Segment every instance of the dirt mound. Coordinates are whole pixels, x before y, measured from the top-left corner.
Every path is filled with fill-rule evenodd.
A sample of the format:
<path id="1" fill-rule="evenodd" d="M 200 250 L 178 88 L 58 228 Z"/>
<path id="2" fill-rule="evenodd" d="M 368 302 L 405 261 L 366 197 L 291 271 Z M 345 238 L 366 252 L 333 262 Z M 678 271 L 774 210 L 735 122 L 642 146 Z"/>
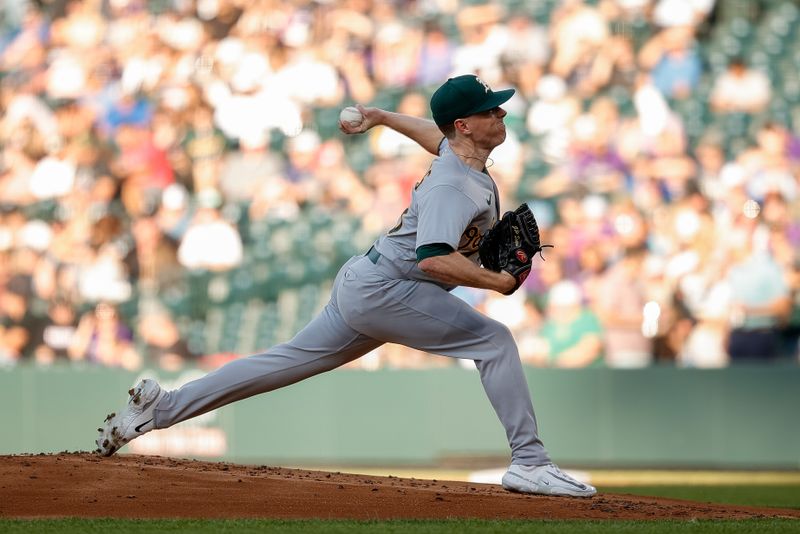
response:
<path id="1" fill-rule="evenodd" d="M 240 518 L 340 518 L 363 519 L 440 518 L 530 519 L 724 519 L 776 517 L 800 518 L 800 510 L 765 509 L 623 495 L 602 494 L 590 499 L 559 498 L 513 494 L 496 485 L 391 477 L 383 477 L 315 471 L 181 460 L 159 457 L 127 455 L 102 458 L 86 452 L 53 455 L 0 456 L 0 517 Z"/>

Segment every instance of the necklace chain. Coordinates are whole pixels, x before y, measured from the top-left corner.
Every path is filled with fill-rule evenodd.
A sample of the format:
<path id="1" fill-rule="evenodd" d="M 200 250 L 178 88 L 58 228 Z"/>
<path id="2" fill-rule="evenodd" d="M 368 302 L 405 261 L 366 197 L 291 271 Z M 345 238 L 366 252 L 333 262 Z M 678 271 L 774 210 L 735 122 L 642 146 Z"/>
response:
<path id="1" fill-rule="evenodd" d="M 454 152 L 457 156 L 465 158 L 480 160 L 481 160 L 481 158 L 473 156 L 459 154 Z M 486 160 L 489 163 L 485 163 L 485 168 L 490 168 L 494 163 L 493 159 L 491 157 L 487 157 Z"/>

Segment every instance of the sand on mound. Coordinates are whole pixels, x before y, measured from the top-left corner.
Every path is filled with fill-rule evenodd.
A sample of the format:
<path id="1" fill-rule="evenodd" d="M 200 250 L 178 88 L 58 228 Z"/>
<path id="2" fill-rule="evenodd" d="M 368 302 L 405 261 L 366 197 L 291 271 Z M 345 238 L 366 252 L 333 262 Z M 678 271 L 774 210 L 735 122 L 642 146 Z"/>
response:
<path id="1" fill-rule="evenodd" d="M 601 494 L 589 499 L 537 496 L 509 493 L 498 485 L 351 474 L 225 463 L 215 463 L 150 456 L 124 455 L 105 458 L 89 453 L 0 456 L 0 518 L 82 517 L 155 518 L 249 518 L 432 519 L 455 518 L 511 519 L 699 519 L 800 518 L 800 510 L 747 507 L 615 494 Z"/>

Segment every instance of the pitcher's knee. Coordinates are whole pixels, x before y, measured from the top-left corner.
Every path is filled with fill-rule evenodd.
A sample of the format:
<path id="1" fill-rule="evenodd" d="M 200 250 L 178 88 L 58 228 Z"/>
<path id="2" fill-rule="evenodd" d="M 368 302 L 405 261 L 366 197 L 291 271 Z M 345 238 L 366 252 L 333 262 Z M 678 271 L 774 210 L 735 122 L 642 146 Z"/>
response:
<path id="1" fill-rule="evenodd" d="M 489 343 L 490 350 L 484 359 L 491 359 L 507 357 L 518 358 L 518 350 L 512 334 L 509 328 L 500 322 L 492 321 L 486 325 L 486 338 Z"/>

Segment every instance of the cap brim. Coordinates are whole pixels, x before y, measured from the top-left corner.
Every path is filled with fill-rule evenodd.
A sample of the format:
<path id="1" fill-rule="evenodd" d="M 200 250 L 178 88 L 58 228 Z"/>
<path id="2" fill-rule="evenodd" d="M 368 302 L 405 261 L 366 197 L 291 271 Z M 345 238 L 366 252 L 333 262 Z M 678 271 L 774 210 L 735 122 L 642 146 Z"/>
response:
<path id="1" fill-rule="evenodd" d="M 515 89 L 507 89 L 493 92 L 492 96 L 475 109 L 470 112 L 470 114 L 475 114 L 490 110 L 503 104 L 509 100 L 515 93 Z"/>

